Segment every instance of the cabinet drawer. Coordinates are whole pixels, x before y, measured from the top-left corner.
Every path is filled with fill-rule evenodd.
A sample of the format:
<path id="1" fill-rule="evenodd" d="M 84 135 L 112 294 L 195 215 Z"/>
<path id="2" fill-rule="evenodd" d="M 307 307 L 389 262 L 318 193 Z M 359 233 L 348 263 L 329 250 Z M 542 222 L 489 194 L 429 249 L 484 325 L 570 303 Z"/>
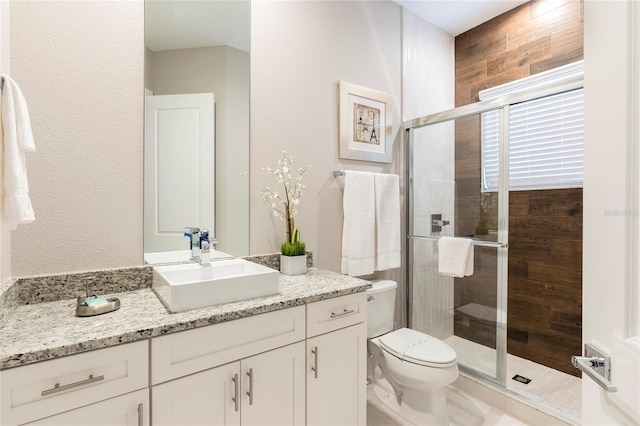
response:
<path id="1" fill-rule="evenodd" d="M 151 381 L 153 385 L 200 371 L 305 339 L 305 306 L 299 306 L 204 327 L 151 339 L 151 351 L 152 361 Z"/>
<path id="2" fill-rule="evenodd" d="M 146 387 L 148 383 L 148 340 L 116 346 L 6 370 L 0 372 L 2 414 L 1 425 L 19 424 L 42 418 Z"/>
<path id="3" fill-rule="evenodd" d="M 343 296 L 309 304 L 307 306 L 307 337 L 311 337 L 345 327 L 366 321 L 367 316 L 366 309 L 366 292 L 360 292 L 351 295 Z"/>
<path id="4" fill-rule="evenodd" d="M 36 421 L 32 423 L 28 423 L 28 426 L 87 426 L 91 425 L 126 426 L 149 426 L 149 394 L 148 389 L 143 389 L 131 393 L 92 404 L 76 409 L 42 419 Z"/>

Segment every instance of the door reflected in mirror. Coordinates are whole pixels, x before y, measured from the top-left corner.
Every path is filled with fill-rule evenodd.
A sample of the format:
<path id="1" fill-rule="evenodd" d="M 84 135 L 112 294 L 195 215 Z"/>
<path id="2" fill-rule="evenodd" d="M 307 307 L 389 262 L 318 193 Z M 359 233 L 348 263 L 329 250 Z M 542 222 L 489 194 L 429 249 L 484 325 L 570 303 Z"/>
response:
<path id="1" fill-rule="evenodd" d="M 146 263 L 157 263 L 157 259 L 181 261 L 189 259 L 189 241 L 184 235 L 184 227 L 208 228 L 211 238 L 217 240 L 214 250 L 235 256 L 249 255 L 249 58 L 250 36 L 250 1 L 167 1 L 147 0 L 145 5 L 145 129 L 144 250 Z"/>

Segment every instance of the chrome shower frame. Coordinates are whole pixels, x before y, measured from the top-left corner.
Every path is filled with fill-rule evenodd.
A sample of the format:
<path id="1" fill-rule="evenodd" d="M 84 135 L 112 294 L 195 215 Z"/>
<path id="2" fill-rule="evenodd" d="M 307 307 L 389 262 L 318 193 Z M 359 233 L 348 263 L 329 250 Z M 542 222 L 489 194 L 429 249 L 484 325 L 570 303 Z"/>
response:
<path id="1" fill-rule="evenodd" d="M 508 160 L 508 122 L 510 105 L 580 88 L 583 84 L 582 76 L 569 75 L 561 81 L 541 85 L 535 88 L 451 109 L 404 122 L 405 134 L 405 216 L 407 231 L 405 244 L 406 262 L 405 277 L 407 285 L 406 298 L 406 318 L 408 326 L 412 327 L 413 271 L 413 238 L 420 238 L 413 235 L 414 224 L 412 210 L 412 193 L 413 187 L 412 172 L 413 156 L 412 143 L 414 130 L 423 127 L 446 122 L 494 110 L 500 110 L 499 156 L 498 223 L 498 241 L 495 245 L 498 254 L 497 287 L 496 376 L 493 377 L 476 369 L 461 365 L 460 370 L 471 375 L 488 380 L 506 388 L 507 348 L 507 299 L 508 277 L 508 219 L 509 215 Z"/>

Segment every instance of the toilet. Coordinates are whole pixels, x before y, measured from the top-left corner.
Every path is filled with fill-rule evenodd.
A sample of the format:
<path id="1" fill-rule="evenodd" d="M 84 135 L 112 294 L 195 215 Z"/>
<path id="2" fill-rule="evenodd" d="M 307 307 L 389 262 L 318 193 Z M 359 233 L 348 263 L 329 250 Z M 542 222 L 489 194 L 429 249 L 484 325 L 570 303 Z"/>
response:
<path id="1" fill-rule="evenodd" d="M 443 341 L 418 331 L 406 328 L 394 330 L 395 295 L 397 286 L 396 282 L 388 280 L 372 282 L 372 288 L 367 290 L 368 332 L 368 347 L 370 367 L 370 379 L 373 383 L 374 394 L 384 405 L 406 420 L 417 425 L 448 425 L 449 421 L 445 387 L 455 381 L 459 374 L 455 351 Z"/>

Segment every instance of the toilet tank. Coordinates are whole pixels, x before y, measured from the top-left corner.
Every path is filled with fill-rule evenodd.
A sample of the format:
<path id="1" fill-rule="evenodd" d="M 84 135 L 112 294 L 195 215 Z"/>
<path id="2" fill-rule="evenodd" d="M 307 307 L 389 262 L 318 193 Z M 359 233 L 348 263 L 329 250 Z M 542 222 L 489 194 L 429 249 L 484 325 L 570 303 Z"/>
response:
<path id="1" fill-rule="evenodd" d="M 368 338 L 376 337 L 394 330 L 395 308 L 395 299 L 397 284 L 395 281 L 388 280 L 372 281 L 372 288 L 367 290 Z"/>

